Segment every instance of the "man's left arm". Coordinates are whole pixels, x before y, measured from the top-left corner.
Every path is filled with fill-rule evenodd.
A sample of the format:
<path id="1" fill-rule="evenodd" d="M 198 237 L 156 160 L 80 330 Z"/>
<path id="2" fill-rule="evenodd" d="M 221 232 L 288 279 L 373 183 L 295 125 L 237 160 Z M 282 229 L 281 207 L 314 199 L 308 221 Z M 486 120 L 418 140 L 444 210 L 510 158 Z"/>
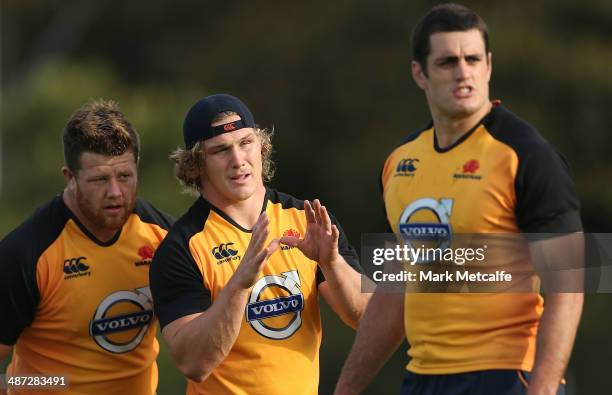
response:
<path id="1" fill-rule="evenodd" d="M 356 328 L 374 289 L 374 285 L 367 277 L 363 278 L 364 293 L 362 290 L 362 276 L 355 268 L 351 267 L 343 255 L 349 247 L 347 242 L 339 227 L 333 223 L 327 210 L 317 199 L 312 204 L 306 200 L 304 204 L 304 209 L 307 222 L 307 227 L 304 239 L 299 239 L 291 236 L 281 238 L 281 243 L 297 247 L 308 258 L 316 261 L 324 277 L 324 281 L 320 283 L 319 290 L 327 302 L 347 325 Z M 358 265 L 358 257 L 354 252 L 350 257 L 354 265 Z"/>
<path id="2" fill-rule="evenodd" d="M 529 395 L 539 395 L 556 394 L 568 363 L 575 338 L 582 310 L 584 296 L 583 292 L 584 270 L 584 240 L 582 232 L 571 234 L 530 243 L 531 256 L 540 276 L 545 294 L 545 300 L 544 309 L 537 336 L 536 358 L 528 390 Z"/>
<path id="3" fill-rule="evenodd" d="M 339 260 L 331 264 L 327 267 L 320 266 L 326 281 L 319 284 L 319 291 L 333 310 L 342 319 L 344 323 L 356 329 L 369 301 L 375 286 L 367 277 L 363 277 L 364 284 L 363 285 L 365 289 L 362 292 L 362 275 L 349 266 L 347 262 L 340 256 Z"/>

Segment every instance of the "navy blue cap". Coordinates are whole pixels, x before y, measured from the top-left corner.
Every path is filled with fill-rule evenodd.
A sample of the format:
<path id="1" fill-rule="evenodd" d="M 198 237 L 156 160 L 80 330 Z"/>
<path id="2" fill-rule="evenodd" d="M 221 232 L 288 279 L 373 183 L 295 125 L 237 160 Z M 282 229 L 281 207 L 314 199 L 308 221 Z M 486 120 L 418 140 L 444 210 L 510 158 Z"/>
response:
<path id="1" fill-rule="evenodd" d="M 198 141 L 202 141 L 216 136 L 220 134 L 248 127 L 254 128 L 255 124 L 253 116 L 249 109 L 242 101 L 235 97 L 227 94 L 216 94 L 205 97 L 197 102 L 189 111 L 186 116 L 183 125 L 183 132 L 185 145 L 186 149 L 191 149 Z M 212 120 L 220 113 L 225 111 L 232 111 L 236 113 L 240 116 L 241 120 L 227 123 L 222 125 L 211 127 Z"/>

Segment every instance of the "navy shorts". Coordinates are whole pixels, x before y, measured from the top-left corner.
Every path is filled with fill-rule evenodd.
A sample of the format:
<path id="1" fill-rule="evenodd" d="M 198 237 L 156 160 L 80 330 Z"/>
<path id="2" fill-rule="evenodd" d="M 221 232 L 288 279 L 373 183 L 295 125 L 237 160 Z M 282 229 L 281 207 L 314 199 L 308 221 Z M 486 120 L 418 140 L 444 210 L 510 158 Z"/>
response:
<path id="1" fill-rule="evenodd" d="M 517 370 L 488 370 L 455 374 L 435 375 L 423 375 L 410 372 L 406 372 L 400 393 L 402 395 L 525 395 L 530 378 L 530 373 Z M 565 395 L 565 385 L 560 385 L 557 395 Z"/>

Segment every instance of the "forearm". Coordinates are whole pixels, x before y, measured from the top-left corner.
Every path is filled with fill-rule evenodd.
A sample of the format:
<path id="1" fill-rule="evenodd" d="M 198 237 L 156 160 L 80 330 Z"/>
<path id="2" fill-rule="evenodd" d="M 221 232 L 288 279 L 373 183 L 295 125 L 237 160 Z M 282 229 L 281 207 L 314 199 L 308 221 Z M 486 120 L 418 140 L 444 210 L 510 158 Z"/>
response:
<path id="1" fill-rule="evenodd" d="M 534 395 L 556 394 L 559 385 L 569 360 L 582 310 L 583 302 L 583 293 L 558 293 L 547 295 L 543 314 L 538 332 L 537 339 L 536 359 L 532 377 L 527 394 Z"/>
<path id="2" fill-rule="evenodd" d="M 375 286 L 375 284 L 364 275 L 363 280 L 361 275 L 348 265 L 348 264 L 341 256 L 338 261 L 331 265 L 325 267 L 320 266 L 328 286 L 328 290 L 329 296 L 325 295 L 328 302 L 345 323 L 353 328 L 357 328 L 359 322 L 365 311 Z M 364 283 L 364 289 L 362 289 L 362 280 Z"/>
<path id="3" fill-rule="evenodd" d="M 207 311 L 189 322 L 177 332 L 171 344 L 172 353 L 181 372 L 194 381 L 201 382 L 227 357 L 238 336 L 243 318 L 249 290 L 234 287 L 231 282 L 221 291 L 218 297 Z"/>
<path id="4" fill-rule="evenodd" d="M 340 395 L 358 394 L 366 388 L 390 356 L 394 352 L 404 339 L 403 313 L 403 294 L 374 293 L 361 321 L 354 344 L 341 373 L 336 389 L 335 394 Z"/>

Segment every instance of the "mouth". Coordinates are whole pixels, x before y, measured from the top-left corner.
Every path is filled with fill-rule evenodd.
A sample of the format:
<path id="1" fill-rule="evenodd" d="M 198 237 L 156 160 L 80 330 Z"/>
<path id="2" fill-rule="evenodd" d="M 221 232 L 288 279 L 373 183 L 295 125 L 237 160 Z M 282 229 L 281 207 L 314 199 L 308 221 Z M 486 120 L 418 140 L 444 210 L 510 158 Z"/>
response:
<path id="1" fill-rule="evenodd" d="M 241 174 L 235 175 L 230 177 L 230 179 L 233 183 L 242 184 L 247 183 L 251 176 L 251 173 L 243 173 L 245 174 Z"/>
<path id="2" fill-rule="evenodd" d="M 123 209 L 124 206 L 119 204 L 110 204 L 112 205 L 107 205 L 103 207 L 104 212 L 110 215 L 116 215 L 120 213 Z"/>
<path id="3" fill-rule="evenodd" d="M 466 98 L 471 97 L 474 90 L 472 86 L 461 86 L 454 89 L 453 93 L 455 97 L 460 99 L 462 98 Z"/>

